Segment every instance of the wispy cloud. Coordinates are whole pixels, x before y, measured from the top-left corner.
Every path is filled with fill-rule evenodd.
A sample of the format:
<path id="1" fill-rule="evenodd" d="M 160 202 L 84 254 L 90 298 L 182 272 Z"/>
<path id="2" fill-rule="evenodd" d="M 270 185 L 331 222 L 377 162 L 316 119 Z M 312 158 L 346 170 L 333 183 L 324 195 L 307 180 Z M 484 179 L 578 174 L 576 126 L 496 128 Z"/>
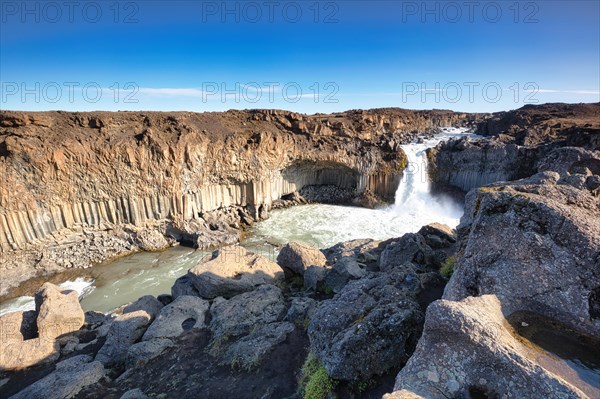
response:
<path id="1" fill-rule="evenodd" d="M 565 90 L 545 89 L 530 89 L 526 90 L 523 90 L 527 92 L 544 93 L 548 93 L 569 94 L 580 94 L 595 95 L 599 95 L 600 91 L 590 90 Z"/>
<path id="2" fill-rule="evenodd" d="M 153 96 L 188 97 L 201 97 L 206 94 L 202 90 L 195 88 L 139 88 L 139 93 Z"/>

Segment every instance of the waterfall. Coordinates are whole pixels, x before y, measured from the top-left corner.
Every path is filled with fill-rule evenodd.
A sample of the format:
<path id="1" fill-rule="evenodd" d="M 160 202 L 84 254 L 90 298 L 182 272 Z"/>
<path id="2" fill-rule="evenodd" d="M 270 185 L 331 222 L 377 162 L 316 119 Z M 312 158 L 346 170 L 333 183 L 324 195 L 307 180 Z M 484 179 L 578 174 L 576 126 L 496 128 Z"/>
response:
<path id="1" fill-rule="evenodd" d="M 403 177 L 400 182 L 395 195 L 395 205 L 400 206 L 407 203 L 417 196 L 421 196 L 430 192 L 429 178 L 427 172 L 427 163 L 426 150 L 429 146 L 422 144 L 411 144 L 401 146 L 407 157 L 407 165 Z"/>
<path id="2" fill-rule="evenodd" d="M 442 221 L 447 219 L 449 215 L 461 214 L 463 210 L 457 210 L 456 204 L 444 198 L 434 197 L 431 193 L 427 164 L 426 150 L 435 146 L 441 142 L 452 138 L 466 136 L 466 129 L 446 128 L 432 139 L 423 140 L 422 142 L 403 145 L 402 148 L 406 155 L 408 163 L 395 195 L 395 203 L 390 210 L 399 216 L 414 218 L 413 223 L 418 226 L 425 224 L 430 219 Z"/>

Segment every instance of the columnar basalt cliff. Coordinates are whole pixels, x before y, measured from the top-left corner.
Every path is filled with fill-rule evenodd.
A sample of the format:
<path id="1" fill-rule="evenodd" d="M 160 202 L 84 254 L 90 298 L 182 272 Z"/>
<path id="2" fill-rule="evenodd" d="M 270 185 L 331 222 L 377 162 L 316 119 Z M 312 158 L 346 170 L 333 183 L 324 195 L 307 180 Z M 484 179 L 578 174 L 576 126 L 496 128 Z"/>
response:
<path id="1" fill-rule="evenodd" d="M 309 116 L 282 111 L 232 111 L 221 113 L 74 113 L 58 112 L 36 113 L 0 112 L 0 167 L 3 173 L 0 200 L 0 270 L 3 275 L 0 294 L 16 283 L 40 273 L 72 267 L 85 267 L 114 256 L 141 249 L 158 249 L 168 246 L 173 239 L 205 246 L 237 240 L 222 231 L 264 217 L 279 198 L 311 185 L 332 185 L 352 191 L 354 197 L 367 196 L 391 199 L 406 162 L 399 145 L 442 126 L 474 125 L 482 116 L 440 111 L 409 111 L 397 109 L 381 109 L 370 111 L 351 111 L 338 114 Z"/>
<path id="2" fill-rule="evenodd" d="M 539 106 L 527 106 L 514 111 L 496 113 L 479 123 L 475 133 L 485 136 L 488 140 L 477 142 L 461 140 L 455 140 L 443 143 L 428 151 L 430 177 L 437 184 L 455 186 L 465 191 L 498 181 L 505 181 L 523 178 L 533 175 L 539 169 L 539 164 L 552 149 L 568 146 L 578 147 L 593 151 L 600 150 L 600 104 L 546 104 Z"/>

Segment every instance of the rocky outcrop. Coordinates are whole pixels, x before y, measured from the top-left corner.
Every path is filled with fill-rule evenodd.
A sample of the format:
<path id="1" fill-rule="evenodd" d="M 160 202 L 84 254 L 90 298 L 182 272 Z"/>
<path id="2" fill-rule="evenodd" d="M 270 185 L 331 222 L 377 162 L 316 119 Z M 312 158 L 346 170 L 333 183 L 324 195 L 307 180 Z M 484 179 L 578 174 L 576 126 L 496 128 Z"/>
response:
<path id="1" fill-rule="evenodd" d="M 320 250 L 303 243 L 297 242 L 291 242 L 282 247 L 277 257 L 277 263 L 290 275 L 294 274 L 303 276 L 305 271 L 311 266 L 324 267 L 327 261 L 327 260 Z"/>
<path id="2" fill-rule="evenodd" d="M 469 230 L 463 257 L 457 263 L 454 275 L 445 292 L 445 299 L 459 300 L 471 295 L 495 294 L 499 297 L 506 312 L 510 313 L 520 310 L 528 310 L 560 321 L 572 327 L 600 336 L 600 321 L 590 316 L 590 298 L 594 290 L 600 286 L 600 208 L 598 200 L 590 191 L 577 189 L 569 185 L 548 181 L 544 184 L 530 184 L 538 178 L 534 176 L 531 180 L 517 181 L 513 183 L 483 188 L 472 192 L 468 195 L 467 208 L 459 229 Z"/>
<path id="3" fill-rule="evenodd" d="M 90 265 L 115 256 L 139 250 L 162 248 L 176 239 L 204 247 L 238 240 L 236 227 L 266 216 L 276 200 L 309 186 L 334 186 L 358 196 L 365 194 L 392 198 L 406 159 L 399 145 L 439 127 L 472 124 L 483 116 L 440 111 L 409 111 L 395 108 L 309 116 L 282 111 L 260 110 L 217 113 L 76 113 L 54 112 L 40 113 L 0 112 L 0 172 L 4 179 L 0 196 L 0 267 L 3 277 L 0 294 L 22 281 L 43 273 Z M 157 231 L 167 238 L 166 242 L 156 235 Z"/>
<path id="4" fill-rule="evenodd" d="M 526 106 L 518 110 L 498 113 L 482 121 L 478 126 L 477 133 L 489 136 L 487 140 L 453 140 L 440 144 L 427 152 L 430 178 L 436 187 L 443 189 L 450 185 L 465 191 L 499 181 L 506 181 L 525 178 L 545 169 L 540 164 L 553 149 L 564 147 L 578 147 L 580 151 L 600 151 L 600 103 L 571 105 L 567 104 L 546 104 L 538 106 Z"/>
<path id="5" fill-rule="evenodd" d="M 141 338 L 151 322 L 152 316 L 143 310 L 139 310 L 128 313 L 124 313 L 116 317 L 111 323 L 106 337 L 106 341 L 95 357 L 96 360 L 107 366 L 111 366 L 125 362 L 129 348 Z"/>
<path id="6" fill-rule="evenodd" d="M 499 137 L 503 142 L 516 144 L 522 146 L 534 147 L 546 144 L 561 146 L 572 146 L 581 147 L 591 150 L 600 150 L 600 103 L 590 104 L 550 104 L 528 105 L 513 111 L 495 113 L 478 124 L 476 132 L 481 135 Z"/>
<path id="7" fill-rule="evenodd" d="M 528 178 L 509 182 L 500 182 L 470 191 L 467 196 L 465 213 L 458 228 L 459 238 L 459 254 L 452 277 L 445 289 L 443 301 L 436 302 L 428 308 L 423 337 L 407 365 L 398 375 L 394 393 L 385 398 L 510 397 L 537 397 L 594 398 L 600 395 L 595 360 L 600 340 L 599 288 L 600 284 L 600 207 L 597 188 L 589 183 L 595 180 L 600 153 L 579 148 L 557 147 L 538 161 L 538 173 Z"/>
<path id="8" fill-rule="evenodd" d="M 222 299 L 214 302 L 210 310 L 212 317 L 210 324 L 210 328 L 217 339 L 229 338 L 249 333 L 256 325 L 266 324 L 278 321 L 285 315 L 285 305 L 283 296 L 280 289 L 271 285 L 262 285 L 252 292 L 248 292 L 234 297 L 228 300 Z"/>
<path id="9" fill-rule="evenodd" d="M 424 331 L 415 354 L 397 376 L 396 385 L 397 392 L 383 397 L 387 399 L 400 399 L 421 398 L 436 399 L 485 397 L 490 398 L 513 397 L 590 398 L 597 397 L 600 390 L 586 385 L 583 390 L 576 387 L 573 382 L 581 386 L 581 380 L 573 370 L 569 373 L 568 368 L 556 368 L 545 364 L 543 351 L 522 341 L 505 319 L 502 302 L 492 294 L 479 297 L 470 297 L 458 302 L 444 300 L 436 302 L 428 308 Z"/>
<path id="10" fill-rule="evenodd" d="M 423 316 L 415 297 L 420 289 L 420 284 L 415 272 L 406 267 L 404 274 L 399 271 L 382 275 L 373 274 L 357 281 L 348 283 L 333 299 L 322 302 L 311 319 L 308 332 L 311 343 L 311 351 L 322 364 L 331 378 L 354 381 L 362 381 L 398 366 L 406 360 L 419 335 Z"/>
<path id="11" fill-rule="evenodd" d="M 216 250 L 188 272 L 191 282 L 202 298 L 211 299 L 218 297 L 230 298 L 236 295 L 252 290 L 262 284 L 274 283 L 283 279 L 283 271 L 278 265 L 264 257 L 250 252 L 240 246 L 230 246 Z"/>
<path id="12" fill-rule="evenodd" d="M 465 191 L 499 181 L 507 181 L 526 177 L 535 173 L 534 167 L 537 151 L 514 144 L 507 144 L 494 140 L 475 140 L 459 139 L 446 142 L 441 144 L 427 152 L 429 162 L 428 169 L 431 180 L 438 185 L 448 185 L 460 188 Z"/>
<path id="13" fill-rule="evenodd" d="M 156 318 L 144 334 L 142 340 L 145 341 L 152 340 L 156 338 L 165 338 L 176 337 L 182 334 L 183 332 L 193 328 L 205 328 L 205 315 L 209 308 L 209 303 L 201 298 L 190 296 L 179 296 L 175 301 L 161 309 Z"/>
<path id="14" fill-rule="evenodd" d="M 335 293 L 339 293 L 349 281 L 359 279 L 363 277 L 367 274 L 365 265 L 359 263 L 354 257 L 342 257 L 336 261 L 332 268 L 326 269 L 323 280 L 326 287 L 330 289 Z M 316 286 L 318 287 L 319 281 L 317 277 L 317 282 Z"/>
<path id="15" fill-rule="evenodd" d="M 75 291 L 62 291 L 56 286 L 50 283 L 45 283 L 38 292 L 35 297 L 36 305 L 38 333 L 40 337 L 51 340 L 62 335 L 70 332 L 79 330 L 84 325 L 84 313 L 79 303 L 78 293 Z"/>

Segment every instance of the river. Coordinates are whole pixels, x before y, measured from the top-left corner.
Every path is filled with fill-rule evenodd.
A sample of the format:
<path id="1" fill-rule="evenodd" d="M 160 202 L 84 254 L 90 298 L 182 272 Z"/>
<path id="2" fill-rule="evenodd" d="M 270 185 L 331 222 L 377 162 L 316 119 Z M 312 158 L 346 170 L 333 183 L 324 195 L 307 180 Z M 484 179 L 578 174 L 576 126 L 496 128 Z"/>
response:
<path id="1" fill-rule="evenodd" d="M 325 248 L 343 241 L 364 238 L 383 240 L 418 231 L 422 226 L 434 222 L 439 222 L 455 227 L 463 213 L 463 205 L 449 198 L 432 195 L 427 174 L 425 150 L 445 140 L 470 134 L 465 129 L 447 128 L 434 138 L 402 146 L 407 155 L 409 163 L 395 195 L 395 204 L 379 209 L 317 204 L 304 205 L 272 211 L 269 219 L 256 223 L 250 230 L 240 245 L 274 259 L 279 247 L 292 240 L 301 241 L 320 248 Z M 81 305 L 85 311 L 91 310 L 109 312 L 144 295 L 156 295 L 170 293 L 170 288 L 176 279 L 197 263 L 208 252 L 177 246 L 162 252 L 144 252 L 135 254 L 80 271 L 73 278 L 73 272 L 59 285 L 64 288 L 77 290 L 80 294 Z M 3 302 L 0 306 L 0 315 L 13 311 L 34 309 L 33 296 L 23 296 Z"/>

